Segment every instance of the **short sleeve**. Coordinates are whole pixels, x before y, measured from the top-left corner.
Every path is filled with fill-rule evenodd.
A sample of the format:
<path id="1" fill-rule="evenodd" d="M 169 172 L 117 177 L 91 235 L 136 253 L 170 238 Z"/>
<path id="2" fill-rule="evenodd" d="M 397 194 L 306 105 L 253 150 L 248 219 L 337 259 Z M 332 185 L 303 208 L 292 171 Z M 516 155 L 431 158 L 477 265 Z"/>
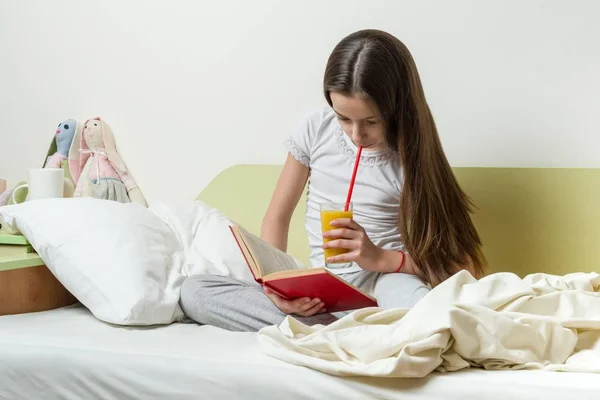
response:
<path id="1" fill-rule="evenodd" d="M 310 167 L 311 156 L 312 156 L 315 139 L 321 127 L 323 116 L 323 112 L 321 110 L 308 113 L 295 127 L 289 135 L 284 144 L 291 155 L 299 162 L 308 167 Z"/>

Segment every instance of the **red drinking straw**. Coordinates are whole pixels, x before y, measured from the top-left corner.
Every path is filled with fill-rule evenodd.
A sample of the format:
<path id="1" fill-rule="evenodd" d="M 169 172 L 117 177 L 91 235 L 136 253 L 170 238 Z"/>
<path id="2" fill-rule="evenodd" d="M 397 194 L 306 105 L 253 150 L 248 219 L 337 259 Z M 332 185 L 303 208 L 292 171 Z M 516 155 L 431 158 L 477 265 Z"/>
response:
<path id="1" fill-rule="evenodd" d="M 349 211 L 348 210 L 350 204 L 356 177 L 362 151 L 362 146 L 358 148 L 358 149 L 355 162 L 353 171 L 349 188 L 346 202 L 345 207 L 345 211 Z"/>

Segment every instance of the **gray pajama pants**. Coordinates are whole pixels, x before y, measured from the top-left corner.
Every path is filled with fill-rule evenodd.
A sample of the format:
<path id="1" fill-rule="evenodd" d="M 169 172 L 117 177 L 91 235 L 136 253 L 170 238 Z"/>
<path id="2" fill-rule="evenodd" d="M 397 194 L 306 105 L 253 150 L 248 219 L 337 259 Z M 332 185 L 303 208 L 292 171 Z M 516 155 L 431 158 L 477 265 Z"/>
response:
<path id="1" fill-rule="evenodd" d="M 189 276 L 184 282 L 181 289 L 180 305 L 187 317 L 201 324 L 211 325 L 234 331 L 257 331 L 266 326 L 280 324 L 286 316 L 265 294 L 261 286 L 240 281 L 226 276 L 205 274 Z M 401 273 L 382 274 L 363 270 L 356 272 L 341 274 L 341 278 L 376 298 L 381 308 L 410 307 L 429 292 L 430 287 L 413 275 Z M 321 324 L 327 325 L 347 313 L 323 313 L 308 317 L 292 316 L 308 325 Z"/>

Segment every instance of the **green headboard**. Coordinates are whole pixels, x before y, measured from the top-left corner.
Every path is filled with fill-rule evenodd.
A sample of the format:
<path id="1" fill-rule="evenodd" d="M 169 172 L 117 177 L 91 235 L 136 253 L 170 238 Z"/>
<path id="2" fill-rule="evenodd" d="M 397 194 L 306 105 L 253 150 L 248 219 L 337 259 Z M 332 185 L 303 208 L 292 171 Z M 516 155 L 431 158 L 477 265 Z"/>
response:
<path id="1" fill-rule="evenodd" d="M 490 265 L 489 272 L 510 271 L 522 276 L 530 273 L 539 272 L 562 275 L 572 272 L 600 271 L 600 169 L 516 168 L 469 168 L 454 168 L 457 179 L 477 207 L 473 219 L 483 241 L 485 254 Z M 239 165 L 223 170 L 197 198 L 218 209 L 254 233 L 259 233 L 261 221 L 269 202 L 281 169 L 281 165 Z M 308 242 L 304 229 L 305 196 L 302 197 L 292 219 L 288 248 L 289 253 L 306 262 L 308 258 Z"/>

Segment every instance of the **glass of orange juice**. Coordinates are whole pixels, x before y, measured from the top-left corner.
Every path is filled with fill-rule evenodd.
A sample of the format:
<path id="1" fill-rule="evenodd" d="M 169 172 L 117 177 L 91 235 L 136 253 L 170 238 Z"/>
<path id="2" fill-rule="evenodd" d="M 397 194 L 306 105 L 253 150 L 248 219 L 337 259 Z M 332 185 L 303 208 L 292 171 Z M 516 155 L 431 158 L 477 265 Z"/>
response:
<path id="1" fill-rule="evenodd" d="M 349 203 L 347 211 L 345 209 L 346 203 L 338 203 L 328 202 L 320 204 L 320 212 L 322 231 L 324 233 L 331 230 L 336 229 L 331 223 L 334 220 L 344 218 L 353 218 L 353 211 L 352 202 Z M 326 248 L 324 251 L 325 266 L 329 268 L 342 268 L 349 267 L 353 262 L 331 263 L 327 263 L 327 258 L 346 253 L 350 250 L 342 248 Z M 327 238 L 323 238 L 323 242 L 325 243 L 335 239 Z"/>

